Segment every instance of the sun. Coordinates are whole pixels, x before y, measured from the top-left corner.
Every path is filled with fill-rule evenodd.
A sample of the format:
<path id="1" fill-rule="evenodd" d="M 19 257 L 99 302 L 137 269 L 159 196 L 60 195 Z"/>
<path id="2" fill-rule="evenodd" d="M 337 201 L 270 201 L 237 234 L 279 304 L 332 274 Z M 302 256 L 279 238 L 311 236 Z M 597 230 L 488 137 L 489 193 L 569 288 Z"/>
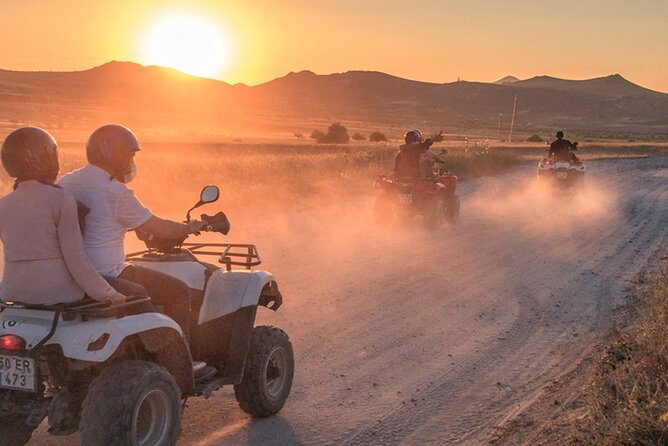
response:
<path id="1" fill-rule="evenodd" d="M 149 65 L 155 65 L 171 67 L 183 72 L 197 76 L 214 78 L 218 77 L 229 62 L 229 43 L 221 28 L 209 19 L 192 13 L 174 12 L 159 18 L 146 33 L 142 42 L 142 56 L 143 62 Z"/>

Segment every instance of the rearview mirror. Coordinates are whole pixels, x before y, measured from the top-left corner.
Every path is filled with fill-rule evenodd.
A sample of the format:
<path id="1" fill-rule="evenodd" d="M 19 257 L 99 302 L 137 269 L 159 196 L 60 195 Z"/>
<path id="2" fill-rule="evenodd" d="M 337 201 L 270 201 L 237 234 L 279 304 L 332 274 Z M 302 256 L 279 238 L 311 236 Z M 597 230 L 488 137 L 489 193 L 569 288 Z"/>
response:
<path id="1" fill-rule="evenodd" d="M 219 189 L 217 186 L 209 185 L 203 188 L 200 197 L 200 201 L 202 204 L 211 203 L 217 201 L 219 197 Z"/>
<path id="2" fill-rule="evenodd" d="M 218 200 L 219 196 L 219 189 L 217 186 L 209 185 L 203 188 L 200 195 L 200 199 L 198 203 L 193 206 L 187 213 L 186 218 L 187 221 L 190 221 L 190 212 L 195 209 L 205 204 L 214 202 Z"/>

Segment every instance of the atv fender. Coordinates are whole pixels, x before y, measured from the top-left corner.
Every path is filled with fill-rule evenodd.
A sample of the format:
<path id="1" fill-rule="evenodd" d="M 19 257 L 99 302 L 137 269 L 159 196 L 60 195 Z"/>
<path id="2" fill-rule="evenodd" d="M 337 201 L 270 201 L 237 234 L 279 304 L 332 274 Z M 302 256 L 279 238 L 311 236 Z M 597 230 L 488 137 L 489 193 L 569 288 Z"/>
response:
<path id="1" fill-rule="evenodd" d="M 144 313 L 120 318 L 91 318 L 83 321 L 79 318 L 72 320 L 65 320 L 60 316 L 52 336 L 48 339 L 44 345 L 56 345 L 60 346 L 65 357 L 76 360 L 102 363 L 110 358 L 125 339 L 135 335 L 140 335 L 153 329 L 164 329 L 174 333 L 179 340 L 185 344 L 182 331 L 178 324 L 167 316 L 159 313 Z M 55 312 L 18 309 L 6 309 L 0 317 L 0 332 L 12 333 L 25 339 L 27 348 L 31 349 L 48 337 L 53 328 Z"/>
<path id="2" fill-rule="evenodd" d="M 239 309 L 251 306 L 264 305 L 273 310 L 277 309 L 283 301 L 274 278 L 270 273 L 262 271 L 228 271 L 218 270 L 213 273 L 209 279 L 204 296 L 204 300 L 200 312 L 198 323 L 201 324 L 235 312 Z"/>
<path id="3" fill-rule="evenodd" d="M 165 274 L 183 281 L 188 287 L 197 290 L 203 290 L 205 286 L 207 272 L 207 268 L 203 265 L 199 263 L 190 261 L 174 262 L 164 262 L 139 259 L 134 259 L 130 262 L 135 265 L 151 269 Z"/>

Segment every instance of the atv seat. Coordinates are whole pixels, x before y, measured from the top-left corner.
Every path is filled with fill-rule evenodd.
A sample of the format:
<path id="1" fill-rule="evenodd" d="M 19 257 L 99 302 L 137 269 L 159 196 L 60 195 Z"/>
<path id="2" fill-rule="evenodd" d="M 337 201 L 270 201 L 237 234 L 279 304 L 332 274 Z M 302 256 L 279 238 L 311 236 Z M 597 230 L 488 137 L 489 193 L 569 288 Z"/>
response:
<path id="1" fill-rule="evenodd" d="M 55 312 L 67 315 L 77 315 L 93 317 L 119 317 L 128 315 L 154 311 L 150 303 L 150 297 L 146 296 L 131 296 L 128 300 L 122 303 L 113 305 L 109 302 L 100 302 L 87 297 L 79 301 L 52 305 L 29 304 L 20 302 L 0 302 L 0 308 L 5 309 L 11 308 Z"/>

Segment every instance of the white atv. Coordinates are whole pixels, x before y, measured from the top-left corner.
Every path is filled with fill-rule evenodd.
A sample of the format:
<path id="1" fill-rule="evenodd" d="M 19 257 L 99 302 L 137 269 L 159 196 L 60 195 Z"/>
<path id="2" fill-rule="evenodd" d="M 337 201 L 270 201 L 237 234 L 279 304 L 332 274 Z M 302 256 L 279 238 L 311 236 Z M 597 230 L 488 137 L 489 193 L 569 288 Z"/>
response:
<path id="1" fill-rule="evenodd" d="M 34 429 L 48 416 L 51 435 L 67 435 L 80 430 L 82 445 L 174 445 L 180 432 L 182 410 L 188 397 L 201 396 L 206 398 L 225 385 L 232 385 L 241 408 L 253 416 L 271 416 L 282 408 L 291 390 L 294 368 L 293 350 L 288 336 L 280 329 L 268 326 L 254 327 L 257 306 L 263 306 L 276 311 L 283 300 L 271 273 L 249 270 L 261 263 L 255 245 L 193 243 L 149 239 L 145 240 L 149 249 L 128 256 L 130 262 L 174 276 L 185 282 L 193 292 L 192 331 L 189 343 L 176 321 L 150 307 L 150 298 L 133 298 L 117 306 L 93 301 L 47 306 L 5 302 L 0 305 L 0 446 L 14 446 L 27 444 Z M 195 381 L 192 360 L 205 362 L 216 369 L 214 374 Z M 209 219 L 208 230 L 227 233 L 230 225 L 223 213 Z M 203 189 L 199 203 L 191 209 L 218 200 L 218 187 L 208 186 Z M 215 255 L 225 269 L 200 261 L 195 255 Z"/>

